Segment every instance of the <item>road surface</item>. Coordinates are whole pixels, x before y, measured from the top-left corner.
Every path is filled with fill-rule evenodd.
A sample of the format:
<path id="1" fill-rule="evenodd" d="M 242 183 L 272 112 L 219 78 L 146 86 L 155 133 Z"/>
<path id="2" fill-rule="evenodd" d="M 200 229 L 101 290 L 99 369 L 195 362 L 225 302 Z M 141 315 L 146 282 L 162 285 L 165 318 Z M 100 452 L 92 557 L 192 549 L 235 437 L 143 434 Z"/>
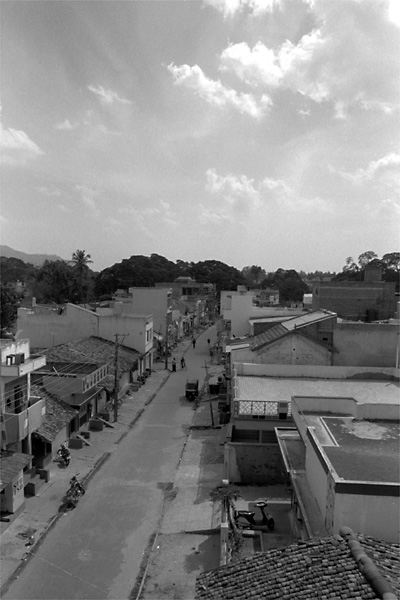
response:
<path id="1" fill-rule="evenodd" d="M 113 599 L 128 599 L 137 585 L 149 547 L 160 523 L 165 498 L 172 486 L 193 417 L 193 403 L 188 402 L 183 395 L 187 376 L 196 377 L 203 383 L 205 375 L 204 362 L 207 355 L 207 338 L 210 334 L 206 332 L 199 337 L 195 350 L 191 347 L 186 354 L 187 370 L 172 373 L 134 427 L 116 448 L 110 458 L 92 479 L 86 493 L 75 510 L 64 515 L 46 537 L 20 575 L 10 586 L 2 598 L 11 600 L 26 599 L 32 600 Z"/>

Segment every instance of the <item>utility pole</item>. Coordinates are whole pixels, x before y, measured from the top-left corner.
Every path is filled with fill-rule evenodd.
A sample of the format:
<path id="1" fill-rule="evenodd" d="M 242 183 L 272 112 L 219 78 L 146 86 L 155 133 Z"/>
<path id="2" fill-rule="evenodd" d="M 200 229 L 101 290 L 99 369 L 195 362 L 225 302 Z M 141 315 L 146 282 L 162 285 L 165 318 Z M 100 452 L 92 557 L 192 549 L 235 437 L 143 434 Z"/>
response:
<path id="1" fill-rule="evenodd" d="M 114 378 L 114 422 L 118 422 L 118 390 L 119 384 L 118 386 L 119 380 L 118 374 L 119 364 L 119 345 L 121 345 L 125 336 L 126 335 L 120 336 L 123 338 L 121 343 L 118 342 L 119 334 L 115 334 L 115 343 L 114 366 L 115 371 Z"/>
<path id="2" fill-rule="evenodd" d="M 209 404 L 210 412 L 212 427 L 214 428 L 215 425 L 214 420 L 213 408 L 212 403 L 210 391 L 209 379 L 207 362 L 205 360 L 205 365 L 204 367 L 206 371 L 206 379 L 207 391 L 209 398 Z"/>
<path id="3" fill-rule="evenodd" d="M 168 333 L 169 323 L 168 314 L 167 312 L 166 319 L 166 326 L 165 345 L 165 369 L 168 369 Z"/>

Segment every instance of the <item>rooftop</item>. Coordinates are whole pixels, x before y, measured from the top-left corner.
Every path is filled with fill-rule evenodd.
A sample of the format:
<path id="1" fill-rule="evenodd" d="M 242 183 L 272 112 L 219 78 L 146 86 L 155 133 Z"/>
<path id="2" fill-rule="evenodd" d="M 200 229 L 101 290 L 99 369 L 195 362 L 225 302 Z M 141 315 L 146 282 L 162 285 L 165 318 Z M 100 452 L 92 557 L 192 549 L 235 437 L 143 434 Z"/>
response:
<path id="1" fill-rule="evenodd" d="M 196 580 L 196 600 L 225 600 L 232 599 L 251 600 L 255 598 L 297 600 L 302 599 L 308 600 L 320 598 L 368 600 L 379 597 L 360 569 L 347 541 L 339 536 L 322 537 L 257 554 L 211 571 L 201 574 Z M 399 574 L 400 570 L 400 546 L 361 535 L 357 537 L 362 550 L 373 563 L 385 580 L 386 589 L 392 589 L 396 593 L 400 592 Z"/>
<path id="2" fill-rule="evenodd" d="M 235 379 L 237 386 L 234 400 L 267 401 L 290 401 L 293 396 L 305 396 L 329 398 L 353 398 L 356 402 L 376 404 L 400 404 L 399 382 L 384 380 L 380 381 L 370 380 L 338 379 L 285 378 L 258 376 L 244 376 L 238 375 Z"/>
<path id="3" fill-rule="evenodd" d="M 331 439 L 328 443 L 322 442 L 326 455 L 340 478 L 347 480 L 388 482 L 400 482 L 399 459 L 400 424 L 392 421 L 379 421 L 357 420 L 350 416 L 325 416 L 320 418 L 328 432 Z"/>

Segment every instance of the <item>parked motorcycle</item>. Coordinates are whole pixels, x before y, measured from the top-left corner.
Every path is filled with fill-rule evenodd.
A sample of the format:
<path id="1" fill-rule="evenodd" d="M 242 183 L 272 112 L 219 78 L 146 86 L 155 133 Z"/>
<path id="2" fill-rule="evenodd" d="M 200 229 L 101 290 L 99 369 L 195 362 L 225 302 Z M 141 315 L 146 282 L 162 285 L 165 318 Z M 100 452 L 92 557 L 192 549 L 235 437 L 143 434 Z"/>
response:
<path id="1" fill-rule="evenodd" d="M 69 449 L 67 448 L 65 444 L 61 444 L 61 445 L 57 452 L 57 460 L 65 466 L 63 467 L 68 467 L 70 463 L 71 458 Z"/>
<path id="2" fill-rule="evenodd" d="M 275 527 L 275 523 L 273 518 L 270 514 L 266 512 L 267 505 L 267 501 L 260 501 L 255 504 L 256 507 L 260 509 L 262 517 L 260 521 L 255 519 L 255 511 L 235 510 L 234 513 L 234 519 L 237 526 L 246 529 L 253 529 L 256 527 L 260 527 L 266 526 L 269 530 L 273 531 Z"/>

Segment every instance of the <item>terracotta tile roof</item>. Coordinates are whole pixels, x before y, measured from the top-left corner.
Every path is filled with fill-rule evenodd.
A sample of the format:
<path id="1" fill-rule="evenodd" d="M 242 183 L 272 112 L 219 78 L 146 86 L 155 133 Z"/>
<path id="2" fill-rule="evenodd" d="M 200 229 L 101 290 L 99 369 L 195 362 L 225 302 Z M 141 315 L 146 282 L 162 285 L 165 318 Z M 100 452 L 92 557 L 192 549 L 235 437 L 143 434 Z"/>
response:
<path id="1" fill-rule="evenodd" d="M 252 556 L 202 574 L 196 580 L 196 600 L 234 600 L 283 599 L 288 600 L 339 599 L 351 599 L 366 600 L 382 597 L 377 596 L 365 577 L 361 572 L 347 542 L 338 535 L 325 538 L 318 538 L 261 553 L 257 553 Z M 364 551 L 372 560 L 386 581 L 398 595 L 400 591 L 400 546 L 360 535 L 358 539 Z"/>
<path id="2" fill-rule="evenodd" d="M 80 362 L 85 362 L 101 364 L 109 363 L 109 373 L 114 373 L 114 367 L 115 345 L 113 342 L 92 336 L 87 338 L 64 344 L 59 345 L 41 352 L 46 356 L 48 362 L 55 361 Z M 119 367 L 120 371 L 128 371 L 132 369 L 139 356 L 138 352 L 132 349 L 120 345 L 119 350 Z"/>
<path id="3" fill-rule="evenodd" d="M 62 401 L 57 399 L 55 395 L 50 393 L 43 388 L 32 384 L 31 389 L 31 395 L 39 396 L 45 400 L 46 412 L 45 416 L 40 427 L 36 429 L 35 433 L 49 442 L 53 442 L 60 430 L 73 419 L 78 413 L 78 412 Z"/>

